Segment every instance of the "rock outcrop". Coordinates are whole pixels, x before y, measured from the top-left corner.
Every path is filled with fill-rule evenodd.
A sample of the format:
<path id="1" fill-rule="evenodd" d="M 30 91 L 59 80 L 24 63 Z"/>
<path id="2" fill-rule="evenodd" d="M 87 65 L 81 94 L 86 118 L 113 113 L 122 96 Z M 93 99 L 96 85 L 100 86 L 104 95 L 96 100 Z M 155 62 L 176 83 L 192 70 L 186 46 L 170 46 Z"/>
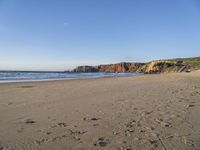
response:
<path id="1" fill-rule="evenodd" d="M 138 69 L 144 65 L 146 64 L 144 63 L 133 63 L 127 62 L 124 62 L 115 64 L 110 64 L 95 66 L 79 66 L 72 71 L 74 72 L 137 72 Z"/>
<path id="2" fill-rule="evenodd" d="M 160 60 L 156 61 L 152 61 L 143 66 L 136 71 L 139 72 L 140 72 L 148 74 L 165 73 L 176 72 L 180 72 L 187 71 L 189 69 L 189 65 L 183 62 L 177 61 L 169 61 Z"/>
<path id="3" fill-rule="evenodd" d="M 111 64 L 95 66 L 79 66 L 72 71 L 75 72 L 119 72 L 135 72 L 149 74 L 163 73 L 176 72 L 182 72 L 187 71 L 190 67 L 188 64 L 182 61 L 170 61 L 162 60 L 158 60 L 156 61 L 152 61 L 148 63 L 138 63 L 124 62 L 115 64 Z"/>
<path id="4" fill-rule="evenodd" d="M 135 72 L 141 67 L 146 64 L 144 63 L 136 63 L 124 62 L 122 63 L 113 64 L 105 65 L 100 65 L 98 66 L 99 70 L 99 72 Z"/>
<path id="5" fill-rule="evenodd" d="M 72 71 L 74 72 L 99 72 L 99 71 L 98 67 L 94 66 L 79 66 Z"/>

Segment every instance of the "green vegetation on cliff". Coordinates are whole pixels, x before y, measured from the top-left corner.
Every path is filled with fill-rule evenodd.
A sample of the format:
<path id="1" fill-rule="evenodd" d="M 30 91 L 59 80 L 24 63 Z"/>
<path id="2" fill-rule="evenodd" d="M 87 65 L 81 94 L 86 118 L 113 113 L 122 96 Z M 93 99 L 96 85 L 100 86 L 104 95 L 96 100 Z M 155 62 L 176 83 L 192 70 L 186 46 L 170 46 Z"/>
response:
<path id="1" fill-rule="evenodd" d="M 186 63 L 190 66 L 191 69 L 200 69 L 200 57 L 193 57 L 191 58 L 180 58 L 170 59 L 167 61 L 172 61 L 177 62 L 178 61 L 182 61 Z"/>

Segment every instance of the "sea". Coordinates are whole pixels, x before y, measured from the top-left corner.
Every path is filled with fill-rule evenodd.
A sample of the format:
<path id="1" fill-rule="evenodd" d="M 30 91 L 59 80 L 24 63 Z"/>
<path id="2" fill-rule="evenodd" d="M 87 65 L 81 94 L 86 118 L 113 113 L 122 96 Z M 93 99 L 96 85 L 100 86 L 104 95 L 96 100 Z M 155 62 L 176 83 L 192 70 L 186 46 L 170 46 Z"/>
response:
<path id="1" fill-rule="evenodd" d="M 143 74 L 137 73 L 111 73 L 99 72 L 83 73 L 65 72 L 60 72 L 34 71 L 0 71 L 0 83 L 19 82 L 39 81 L 58 80 L 66 80 L 79 79 L 98 78 L 112 77 L 131 76 L 138 76 Z"/>

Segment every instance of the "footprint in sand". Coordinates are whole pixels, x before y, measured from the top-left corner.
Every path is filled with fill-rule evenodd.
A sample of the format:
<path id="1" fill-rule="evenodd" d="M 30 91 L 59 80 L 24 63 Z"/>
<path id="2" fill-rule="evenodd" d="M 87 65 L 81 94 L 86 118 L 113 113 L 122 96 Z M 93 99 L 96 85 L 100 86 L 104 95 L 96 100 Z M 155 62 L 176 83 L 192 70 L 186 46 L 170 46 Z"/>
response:
<path id="1" fill-rule="evenodd" d="M 95 143 L 94 141 L 94 146 L 98 146 L 103 147 L 107 146 L 110 142 L 110 140 L 104 137 L 99 138 Z"/>
<path id="2" fill-rule="evenodd" d="M 67 127 L 67 124 L 63 122 L 59 122 L 58 125 L 58 126 L 63 127 Z"/>
<path id="3" fill-rule="evenodd" d="M 34 141 L 39 145 L 42 145 L 43 143 L 48 142 L 48 139 L 40 139 L 42 140 L 38 140 Z"/>
<path id="4" fill-rule="evenodd" d="M 50 126 L 50 128 L 63 127 L 64 128 L 68 126 L 67 124 L 63 122 L 60 122 L 56 124 Z"/>
<path id="5" fill-rule="evenodd" d="M 151 140 L 147 141 L 149 142 L 149 147 L 154 148 L 158 147 L 158 142 L 159 144 L 158 140 Z"/>
<path id="6" fill-rule="evenodd" d="M 172 124 L 170 122 L 166 122 L 162 119 L 160 118 L 156 118 L 155 121 L 159 123 L 162 127 L 172 127 Z"/>

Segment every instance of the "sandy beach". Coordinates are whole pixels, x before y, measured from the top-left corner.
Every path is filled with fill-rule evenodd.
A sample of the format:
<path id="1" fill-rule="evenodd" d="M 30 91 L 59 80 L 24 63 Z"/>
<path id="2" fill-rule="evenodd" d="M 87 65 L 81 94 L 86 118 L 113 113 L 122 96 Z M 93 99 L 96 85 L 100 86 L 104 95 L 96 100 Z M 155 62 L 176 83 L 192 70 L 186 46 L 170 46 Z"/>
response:
<path id="1" fill-rule="evenodd" d="M 149 75 L 130 77 L 120 77 L 62 81 L 35 82 L 25 83 L 14 83 L 0 84 L 0 150 L 57 150 L 132 150 L 200 150 L 200 71 L 196 71 L 191 73 L 179 73 L 155 75 Z"/>

